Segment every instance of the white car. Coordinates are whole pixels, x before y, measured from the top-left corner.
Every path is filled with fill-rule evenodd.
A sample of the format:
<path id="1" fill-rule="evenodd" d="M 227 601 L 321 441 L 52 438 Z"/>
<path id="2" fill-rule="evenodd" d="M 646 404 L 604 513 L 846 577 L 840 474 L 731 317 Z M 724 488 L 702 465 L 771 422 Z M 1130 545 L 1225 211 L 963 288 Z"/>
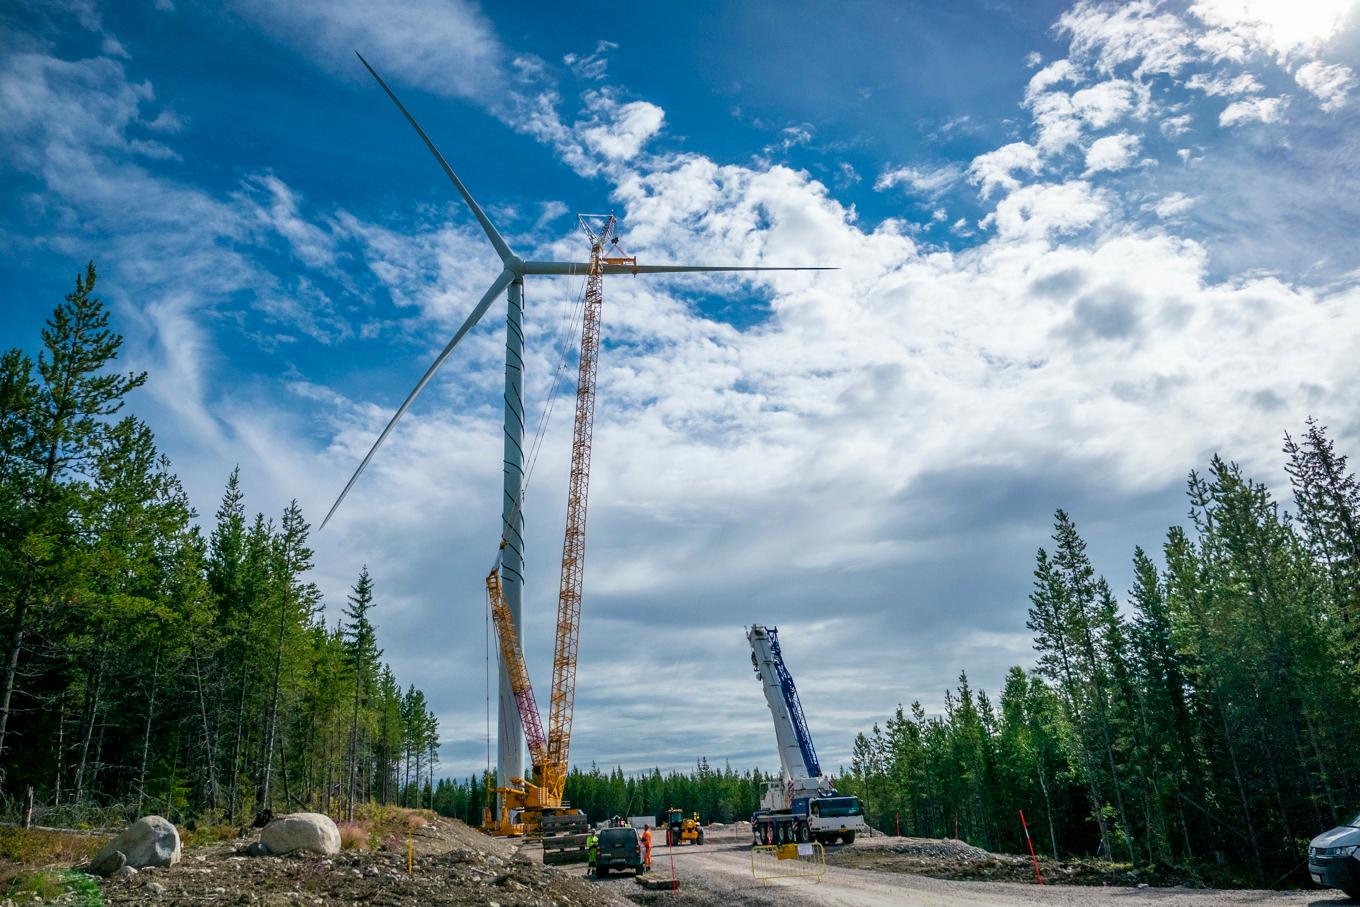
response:
<path id="1" fill-rule="evenodd" d="M 1346 824 L 1336 827 L 1314 838 L 1308 849 L 1309 872 L 1313 882 L 1322 886 L 1341 889 L 1353 899 L 1360 900 L 1360 815 L 1356 815 Z"/>

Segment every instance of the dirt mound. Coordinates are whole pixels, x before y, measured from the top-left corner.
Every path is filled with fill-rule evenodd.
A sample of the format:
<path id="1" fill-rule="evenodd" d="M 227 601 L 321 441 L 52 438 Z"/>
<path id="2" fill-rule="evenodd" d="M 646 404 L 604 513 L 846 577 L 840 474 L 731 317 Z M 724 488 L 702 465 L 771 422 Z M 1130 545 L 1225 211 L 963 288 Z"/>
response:
<path id="1" fill-rule="evenodd" d="M 615 895 L 517 854 L 515 844 L 487 837 L 451 819 L 414 820 L 406 833 L 386 835 L 374 848 L 346 850 L 332 857 L 301 855 L 249 857 L 242 852 L 249 839 L 201 846 L 188 850 L 182 863 L 172 868 L 144 870 L 128 878 L 100 883 L 104 904 L 159 904 L 322 905 L 338 904 L 391 905 L 561 905 L 567 907 L 626 904 Z M 408 839 L 411 851 L 411 870 L 408 875 Z"/>
<path id="2" fill-rule="evenodd" d="M 995 854 L 958 840 L 886 837 L 856 842 L 854 846 L 827 848 L 827 863 L 834 866 L 919 875 L 948 880 L 1034 882 L 1035 876 L 1034 863 L 1028 855 Z M 1131 865 L 1084 859 L 1055 860 L 1039 857 L 1039 868 L 1046 883 L 1101 886 L 1202 887 L 1203 883 L 1192 875 L 1172 867 L 1136 868 Z"/>
<path id="3" fill-rule="evenodd" d="M 937 860 L 948 860 L 970 863 L 982 862 L 992 859 L 996 856 L 985 850 L 955 839 L 938 839 L 884 836 L 865 840 L 855 846 L 860 850 L 870 850 Z"/>

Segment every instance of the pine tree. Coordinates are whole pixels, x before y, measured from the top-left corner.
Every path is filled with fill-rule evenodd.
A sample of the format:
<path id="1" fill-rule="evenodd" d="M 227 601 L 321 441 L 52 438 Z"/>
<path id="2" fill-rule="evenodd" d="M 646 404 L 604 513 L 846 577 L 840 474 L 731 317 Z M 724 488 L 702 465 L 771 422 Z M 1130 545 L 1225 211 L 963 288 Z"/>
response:
<path id="1" fill-rule="evenodd" d="M 42 331 L 43 349 L 37 364 L 38 380 L 35 385 L 26 377 L 23 357 L 10 353 L 4 364 L 5 406 L 15 408 L 5 419 L 7 456 L 26 458 L 17 532 L 7 533 L 20 578 L 13 589 L 5 589 L 10 622 L 0 694 L 0 754 L 4 748 L 24 637 L 35 602 L 55 600 L 71 573 L 64 562 L 79 502 L 78 488 L 65 485 L 62 480 L 70 472 L 80 473 L 95 459 L 109 431 L 107 420 L 122 408 L 125 395 L 145 382 L 145 374 L 121 375 L 105 372 L 118 355 L 123 339 L 108 329 L 108 314 L 100 300 L 92 295 L 97 276 L 92 261 L 62 305 L 58 306 Z M 16 471 L 12 463 L 6 469 L 12 478 Z"/>
<path id="2" fill-rule="evenodd" d="M 355 804 L 358 767 L 359 726 L 361 705 L 371 694 L 381 652 L 376 646 L 375 629 L 368 615 L 373 607 L 373 584 L 365 565 L 348 599 L 349 606 L 344 613 L 348 621 L 344 631 L 345 644 L 353 674 L 354 697 L 349 748 L 346 810 L 349 820 L 353 820 Z"/>

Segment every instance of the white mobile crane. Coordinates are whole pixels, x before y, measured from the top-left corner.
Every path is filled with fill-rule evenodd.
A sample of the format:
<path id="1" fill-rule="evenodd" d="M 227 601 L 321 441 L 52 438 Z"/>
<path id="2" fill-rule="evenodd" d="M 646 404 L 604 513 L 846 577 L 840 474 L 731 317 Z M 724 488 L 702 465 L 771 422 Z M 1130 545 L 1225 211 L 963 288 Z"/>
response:
<path id="1" fill-rule="evenodd" d="M 767 782 L 760 808 L 752 816 L 753 839 L 756 845 L 800 843 L 816 840 L 826 844 L 839 840 L 852 844 L 857 833 L 866 830 L 862 806 L 857 797 L 839 794 L 821 771 L 794 682 L 784 663 L 778 641 L 777 628 L 754 625 L 746 634 L 752 650 L 753 666 L 762 683 L 765 697 L 773 718 L 783 776 L 782 781 Z"/>

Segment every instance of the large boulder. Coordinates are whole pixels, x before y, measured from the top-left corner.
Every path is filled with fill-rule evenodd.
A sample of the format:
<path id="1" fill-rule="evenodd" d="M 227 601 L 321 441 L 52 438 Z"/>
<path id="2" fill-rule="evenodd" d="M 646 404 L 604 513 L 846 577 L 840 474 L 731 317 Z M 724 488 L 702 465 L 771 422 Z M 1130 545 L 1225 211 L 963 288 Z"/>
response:
<path id="1" fill-rule="evenodd" d="M 337 854 L 341 848 L 341 840 L 338 828 L 330 817 L 317 813 L 297 813 L 278 818 L 266 825 L 261 834 L 260 842 L 270 855 L 280 855 L 300 850 L 325 855 Z"/>
<path id="2" fill-rule="evenodd" d="M 91 861 L 91 871 L 101 875 L 111 875 L 125 866 L 139 868 L 148 866 L 163 867 L 174 865 L 180 861 L 182 853 L 179 835 L 175 826 L 163 817 L 152 815 L 139 819 L 112 840 Z"/>

